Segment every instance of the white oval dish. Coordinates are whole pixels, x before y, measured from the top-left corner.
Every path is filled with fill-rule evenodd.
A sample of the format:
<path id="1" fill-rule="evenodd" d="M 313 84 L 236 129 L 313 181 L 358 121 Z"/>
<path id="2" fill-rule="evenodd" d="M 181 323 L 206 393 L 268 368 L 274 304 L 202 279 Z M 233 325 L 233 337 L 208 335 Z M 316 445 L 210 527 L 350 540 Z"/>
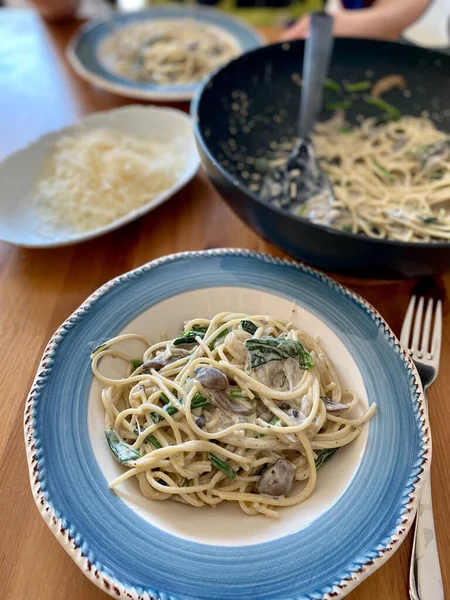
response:
<path id="1" fill-rule="evenodd" d="M 154 209 L 173 195 L 191 180 L 199 168 L 200 160 L 196 147 L 191 121 L 188 115 L 176 109 L 133 105 L 113 110 L 96 113 L 85 117 L 73 125 L 45 135 L 29 145 L 4 159 L 0 164 L 0 185 L 2 200 L 0 210 L 0 239 L 24 247 L 55 247 L 77 243 L 91 239 L 116 229 L 132 221 Z M 175 184 L 152 201 L 103 227 L 80 233 L 59 230 L 50 236 L 43 232 L 42 221 L 33 202 L 33 188 L 41 173 L 44 163 L 50 154 L 55 143 L 60 138 L 74 133 L 81 127 L 88 129 L 106 127 L 141 138 L 153 136 L 163 141 L 175 141 L 185 157 L 185 166 Z"/>

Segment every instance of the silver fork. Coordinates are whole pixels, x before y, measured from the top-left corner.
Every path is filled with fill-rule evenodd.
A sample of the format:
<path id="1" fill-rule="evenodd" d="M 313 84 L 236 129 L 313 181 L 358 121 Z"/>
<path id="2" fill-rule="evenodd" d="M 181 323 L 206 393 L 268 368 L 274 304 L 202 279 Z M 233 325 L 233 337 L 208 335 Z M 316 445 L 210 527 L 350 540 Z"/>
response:
<path id="1" fill-rule="evenodd" d="M 444 600 L 444 595 L 434 525 L 430 477 L 426 478 L 423 489 L 416 519 L 409 578 L 409 594 L 411 600 Z M 434 311 L 432 298 L 428 302 L 424 318 L 424 298 L 420 297 L 416 306 L 416 297 L 412 295 L 401 331 L 400 341 L 403 347 L 408 351 L 416 366 L 422 382 L 426 403 L 429 386 L 435 381 L 439 368 L 442 331 L 442 303 L 438 300 Z M 430 337 L 433 318 L 434 313 L 434 327 L 430 346 Z"/>

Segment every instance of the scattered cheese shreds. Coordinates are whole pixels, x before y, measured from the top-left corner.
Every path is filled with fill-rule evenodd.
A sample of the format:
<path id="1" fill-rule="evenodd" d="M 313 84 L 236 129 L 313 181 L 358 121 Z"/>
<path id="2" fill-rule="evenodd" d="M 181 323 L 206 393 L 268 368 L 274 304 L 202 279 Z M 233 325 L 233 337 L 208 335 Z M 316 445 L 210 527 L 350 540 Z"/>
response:
<path id="1" fill-rule="evenodd" d="M 110 129 L 81 130 L 75 135 L 61 138 L 55 145 L 54 151 L 46 163 L 41 177 L 36 186 L 35 202 L 44 227 L 55 230 L 60 227 L 78 234 L 102 227 L 140 208 L 156 198 L 176 182 L 185 165 L 184 159 L 175 141 L 171 142 L 133 137 Z"/>

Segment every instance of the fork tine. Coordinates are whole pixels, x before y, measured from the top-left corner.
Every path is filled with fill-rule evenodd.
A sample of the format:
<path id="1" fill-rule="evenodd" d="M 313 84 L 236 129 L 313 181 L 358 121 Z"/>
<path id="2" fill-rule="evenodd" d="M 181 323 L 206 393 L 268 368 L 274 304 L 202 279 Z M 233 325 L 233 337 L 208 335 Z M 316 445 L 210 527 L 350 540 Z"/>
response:
<path id="1" fill-rule="evenodd" d="M 433 358 L 439 362 L 441 345 L 442 329 L 442 302 L 439 300 L 436 306 L 434 327 L 433 332 L 433 336 L 431 348 L 430 352 Z"/>
<path id="2" fill-rule="evenodd" d="M 433 310 L 433 300 L 431 297 L 428 302 L 425 317 L 422 337 L 421 346 L 420 350 L 425 358 L 429 350 L 429 343 L 430 337 L 431 325 Z"/>
<path id="3" fill-rule="evenodd" d="M 422 322 L 424 298 L 420 297 L 417 304 L 416 315 L 414 321 L 413 335 L 411 348 L 413 352 L 417 352 L 419 349 L 419 341 Z"/>
<path id="4" fill-rule="evenodd" d="M 415 305 L 416 297 L 413 295 L 410 300 L 409 304 L 403 323 L 400 337 L 400 341 L 404 349 L 407 350 L 409 349 L 409 341 Z"/>

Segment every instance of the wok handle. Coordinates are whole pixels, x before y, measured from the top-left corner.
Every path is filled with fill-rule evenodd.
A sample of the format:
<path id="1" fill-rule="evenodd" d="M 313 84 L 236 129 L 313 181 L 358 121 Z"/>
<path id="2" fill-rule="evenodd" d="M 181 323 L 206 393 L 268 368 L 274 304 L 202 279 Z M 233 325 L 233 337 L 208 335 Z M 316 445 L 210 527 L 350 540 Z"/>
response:
<path id="1" fill-rule="evenodd" d="M 324 81 L 328 72 L 332 53 L 334 39 L 332 33 L 333 17 L 325 13 L 312 13 L 311 18 L 309 38 L 306 39 L 303 66 L 299 128 L 299 137 L 304 140 L 312 130 L 315 122 L 322 107 Z"/>

